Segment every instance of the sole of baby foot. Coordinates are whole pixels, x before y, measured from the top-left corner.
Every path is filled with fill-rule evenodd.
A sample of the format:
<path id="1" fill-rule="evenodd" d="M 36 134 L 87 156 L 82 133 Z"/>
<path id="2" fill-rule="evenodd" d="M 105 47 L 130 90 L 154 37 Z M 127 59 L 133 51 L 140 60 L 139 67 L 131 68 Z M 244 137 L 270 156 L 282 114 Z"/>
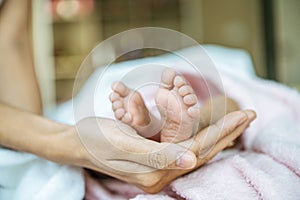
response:
<path id="1" fill-rule="evenodd" d="M 147 128 L 151 122 L 151 116 L 148 110 L 140 93 L 129 88 L 121 82 L 115 82 L 112 86 L 113 91 L 110 95 L 110 100 L 112 104 L 112 108 L 114 112 L 115 118 L 128 125 L 132 127 L 142 136 L 147 138 L 153 136 L 153 133 L 150 134 L 150 130 L 147 130 Z"/>
<path id="2" fill-rule="evenodd" d="M 199 108 L 196 107 L 197 101 L 197 97 L 195 94 L 193 89 L 181 75 L 176 74 L 176 71 L 168 67 L 162 74 L 161 85 L 158 91 L 156 99 L 156 103 L 160 112 L 162 119 L 164 119 L 164 123 L 163 127 L 160 132 L 160 138 L 161 142 L 171 142 L 175 143 L 178 142 L 183 141 L 191 137 L 195 131 L 197 123 L 200 113 Z"/>

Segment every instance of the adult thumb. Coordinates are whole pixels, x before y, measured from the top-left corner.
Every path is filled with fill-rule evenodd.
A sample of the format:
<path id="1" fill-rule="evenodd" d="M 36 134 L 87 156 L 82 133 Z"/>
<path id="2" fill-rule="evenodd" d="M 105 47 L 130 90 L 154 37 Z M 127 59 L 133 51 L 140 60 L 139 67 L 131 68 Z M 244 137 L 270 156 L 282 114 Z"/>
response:
<path id="1" fill-rule="evenodd" d="M 196 165 L 197 161 L 195 154 L 187 148 L 177 144 L 171 143 L 160 143 L 142 138 L 141 137 L 139 142 L 135 141 L 133 145 L 134 145 L 134 152 L 140 152 L 138 153 L 133 153 L 127 154 L 127 159 L 134 162 L 153 168 L 158 169 L 191 169 Z"/>

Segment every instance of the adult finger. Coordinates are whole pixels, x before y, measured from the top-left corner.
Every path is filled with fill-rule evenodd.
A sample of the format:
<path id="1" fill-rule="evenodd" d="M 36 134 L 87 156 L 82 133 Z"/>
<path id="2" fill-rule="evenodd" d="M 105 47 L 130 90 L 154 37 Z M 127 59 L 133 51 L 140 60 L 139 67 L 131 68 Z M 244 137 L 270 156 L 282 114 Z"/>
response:
<path id="1" fill-rule="evenodd" d="M 218 147 L 217 151 L 220 151 L 241 134 L 249 125 L 256 117 L 255 112 L 250 110 L 243 111 L 236 111 L 228 114 L 219 120 L 214 124 L 202 130 L 191 140 L 182 143 L 180 144 L 190 149 L 195 152 L 198 157 L 204 158 L 213 148 Z M 222 148 L 216 145 L 221 141 L 228 144 Z M 226 138 L 226 140 L 222 139 Z"/>
<path id="2" fill-rule="evenodd" d="M 186 148 L 180 145 L 172 143 L 160 143 L 140 137 L 141 138 L 130 139 L 125 145 L 131 146 L 130 153 L 126 153 L 123 158 L 127 160 L 157 169 L 188 169 L 193 168 L 196 164 L 197 160 L 195 154 Z"/>
<path id="3" fill-rule="evenodd" d="M 209 130 L 202 135 L 199 135 L 197 142 L 196 142 L 198 150 L 198 158 L 204 158 L 212 151 L 220 151 L 227 147 L 229 143 L 236 139 L 239 135 L 243 133 L 244 131 L 249 125 L 256 117 L 255 111 L 247 110 L 245 111 L 238 111 L 230 113 L 216 123 L 208 129 Z M 205 143 L 200 144 L 202 139 Z"/>

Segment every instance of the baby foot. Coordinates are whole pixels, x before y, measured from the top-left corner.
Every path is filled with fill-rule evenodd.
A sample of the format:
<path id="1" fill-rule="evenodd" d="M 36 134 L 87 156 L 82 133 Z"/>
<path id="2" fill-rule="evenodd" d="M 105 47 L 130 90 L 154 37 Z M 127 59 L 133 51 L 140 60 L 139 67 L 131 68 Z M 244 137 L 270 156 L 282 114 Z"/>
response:
<path id="1" fill-rule="evenodd" d="M 163 72 L 161 80 L 162 85 L 160 87 L 157 94 L 156 101 L 159 110 L 162 117 L 165 121 L 165 123 L 160 133 L 160 140 L 163 142 L 177 142 L 185 140 L 189 138 L 193 135 L 196 124 L 200 114 L 199 109 L 195 106 L 197 103 L 197 97 L 194 93 L 194 91 L 192 88 L 181 75 L 176 74 L 175 70 L 168 68 Z"/>
<path id="2" fill-rule="evenodd" d="M 141 135 L 145 137 L 149 137 L 149 135 L 144 128 L 147 127 L 151 121 L 151 118 L 148 110 L 144 103 L 143 99 L 139 93 L 127 87 L 121 82 L 115 82 L 112 86 L 113 91 L 110 95 L 110 100 L 112 103 L 112 108 L 114 112 L 115 117 L 119 120 L 132 127 Z"/>

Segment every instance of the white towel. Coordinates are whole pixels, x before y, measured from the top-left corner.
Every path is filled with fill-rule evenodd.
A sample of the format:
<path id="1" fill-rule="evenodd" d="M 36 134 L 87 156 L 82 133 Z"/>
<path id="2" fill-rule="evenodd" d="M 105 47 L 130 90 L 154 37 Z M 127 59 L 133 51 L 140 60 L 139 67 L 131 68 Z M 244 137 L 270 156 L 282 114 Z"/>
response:
<path id="1" fill-rule="evenodd" d="M 57 164 L 40 158 L 36 156 L 26 153 L 13 151 L 8 149 L 0 148 L 0 199 L 41 199 L 45 200 L 60 199 L 82 199 L 84 195 L 84 179 L 81 169 Z"/>

